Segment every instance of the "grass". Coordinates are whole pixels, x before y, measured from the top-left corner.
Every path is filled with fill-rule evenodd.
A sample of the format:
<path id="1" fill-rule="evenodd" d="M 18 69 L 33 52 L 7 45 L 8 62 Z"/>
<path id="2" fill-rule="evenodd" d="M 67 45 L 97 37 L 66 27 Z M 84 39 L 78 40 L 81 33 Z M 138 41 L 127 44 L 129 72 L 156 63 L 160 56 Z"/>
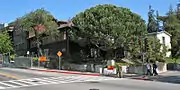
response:
<path id="1" fill-rule="evenodd" d="M 175 63 L 176 60 L 176 63 L 180 64 L 180 59 L 173 59 L 169 58 L 165 61 L 168 63 Z"/>

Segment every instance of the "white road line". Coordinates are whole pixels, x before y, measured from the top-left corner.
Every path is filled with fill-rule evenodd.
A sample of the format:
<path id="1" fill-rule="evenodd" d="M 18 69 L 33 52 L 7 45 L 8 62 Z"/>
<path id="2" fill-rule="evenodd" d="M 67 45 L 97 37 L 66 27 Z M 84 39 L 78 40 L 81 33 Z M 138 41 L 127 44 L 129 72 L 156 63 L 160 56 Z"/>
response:
<path id="1" fill-rule="evenodd" d="M 37 83 L 44 84 L 50 84 L 46 82 L 42 82 L 38 80 L 41 80 L 38 78 L 34 78 L 30 80 L 33 81 L 38 81 L 33 83 Z"/>
<path id="2" fill-rule="evenodd" d="M 0 89 L 12 88 L 30 86 L 35 86 L 39 85 L 52 84 L 67 83 L 80 82 L 95 81 L 111 80 L 120 80 L 116 78 L 106 77 L 101 77 L 97 76 L 99 77 L 89 76 L 61 76 L 59 77 L 50 77 L 36 78 L 32 78 L 19 80 L 15 80 L 0 82 L 1 85 L 0 85 Z M 16 85 L 12 85 L 14 84 L 18 84 L 17 85 L 17 87 Z M 4 85 L 6 86 L 1 86 L 3 85 Z M 18 86 L 18 85 L 22 85 L 20 86 Z M 33 82 L 34 81 L 36 82 Z M 9 82 L 11 83 L 8 83 Z"/>
<path id="3" fill-rule="evenodd" d="M 58 82 L 53 82 L 48 78 L 39 79 L 41 78 L 37 79 L 36 80 L 49 83 L 55 83 L 56 84 Z"/>
<path id="4" fill-rule="evenodd" d="M 29 84 L 34 85 L 39 85 L 34 83 L 30 81 L 25 80 L 27 81 L 23 80 L 16 80 L 20 82 Z"/>
<path id="5" fill-rule="evenodd" d="M 34 80 L 30 79 L 25 79 L 27 80 L 22 80 L 22 81 L 26 82 L 24 83 L 29 82 L 33 85 L 42 85 L 37 82 L 32 82 L 36 80 L 32 79 Z"/>
<path id="6" fill-rule="evenodd" d="M 23 86 L 29 86 L 25 84 L 24 84 L 14 81 L 8 81 L 8 82 L 16 84 Z"/>
<path id="7" fill-rule="evenodd" d="M 17 86 L 5 83 L 6 82 L 0 82 L 0 84 L 11 87 L 17 87 Z"/>
<path id="8" fill-rule="evenodd" d="M 70 81 L 66 79 L 70 79 L 68 78 L 63 78 L 59 77 L 57 78 L 56 78 L 49 80 L 55 82 L 60 83 L 68 83 Z"/>

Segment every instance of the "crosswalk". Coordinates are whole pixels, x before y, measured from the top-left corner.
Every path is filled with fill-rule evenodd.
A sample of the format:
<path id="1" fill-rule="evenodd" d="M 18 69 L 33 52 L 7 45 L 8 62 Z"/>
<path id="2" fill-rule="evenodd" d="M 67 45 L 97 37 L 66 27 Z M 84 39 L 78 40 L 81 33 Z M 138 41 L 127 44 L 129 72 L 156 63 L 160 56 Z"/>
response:
<path id="1" fill-rule="evenodd" d="M 34 78 L 25 79 L 17 80 L 13 80 L 0 82 L 0 89 L 18 88 L 23 87 L 35 86 L 49 84 L 54 84 L 69 83 L 82 82 L 97 81 L 112 80 L 118 80 L 118 78 L 107 77 L 99 76 L 61 76 L 59 77 L 50 77 Z"/>

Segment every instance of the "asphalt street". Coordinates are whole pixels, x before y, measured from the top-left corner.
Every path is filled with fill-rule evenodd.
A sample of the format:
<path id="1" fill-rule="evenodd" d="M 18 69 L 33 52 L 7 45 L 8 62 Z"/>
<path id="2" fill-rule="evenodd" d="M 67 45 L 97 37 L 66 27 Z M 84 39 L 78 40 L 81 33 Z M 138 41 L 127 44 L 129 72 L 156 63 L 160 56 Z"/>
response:
<path id="1" fill-rule="evenodd" d="M 179 90 L 180 86 L 180 85 L 176 84 L 165 83 L 159 82 L 143 81 L 127 79 L 123 79 L 121 80 L 112 80 L 108 81 L 92 82 L 76 83 L 62 84 L 46 85 L 45 85 L 30 87 L 17 88 L 15 89 L 16 88 L 10 89 L 5 89 L 8 90 Z"/>
<path id="2" fill-rule="evenodd" d="M 180 86 L 179 83 L 169 83 L 169 79 L 170 80 L 173 82 L 177 82 L 178 77 L 180 74 L 180 72 L 176 71 L 178 72 L 171 71 L 161 75 L 161 80 L 153 81 L 148 81 L 138 80 L 123 78 L 123 79 L 107 77 L 97 76 L 87 76 L 79 75 L 67 74 L 63 74 L 52 72 L 44 72 L 29 70 L 25 69 L 7 68 L 0 68 L 0 89 L 9 90 L 56 90 L 122 90 L 120 89 L 125 90 L 179 90 Z M 170 78 L 173 76 L 174 76 L 174 78 Z M 166 83 L 165 81 L 166 79 Z"/>
<path id="3" fill-rule="evenodd" d="M 29 70 L 23 69 L 9 68 L 0 68 L 0 81 L 4 81 L 16 79 L 23 79 L 34 78 L 49 77 L 56 77 L 65 75 L 66 74 L 53 73 L 52 71 L 51 73 L 43 72 Z"/>

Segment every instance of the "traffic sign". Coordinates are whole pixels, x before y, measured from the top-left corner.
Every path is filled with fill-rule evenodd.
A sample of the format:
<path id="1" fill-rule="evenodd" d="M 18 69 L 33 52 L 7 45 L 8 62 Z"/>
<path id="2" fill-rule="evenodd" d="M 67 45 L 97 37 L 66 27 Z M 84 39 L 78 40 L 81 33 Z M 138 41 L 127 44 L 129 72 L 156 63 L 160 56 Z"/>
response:
<path id="1" fill-rule="evenodd" d="M 57 54 L 60 58 L 62 56 L 62 52 L 59 51 Z"/>

